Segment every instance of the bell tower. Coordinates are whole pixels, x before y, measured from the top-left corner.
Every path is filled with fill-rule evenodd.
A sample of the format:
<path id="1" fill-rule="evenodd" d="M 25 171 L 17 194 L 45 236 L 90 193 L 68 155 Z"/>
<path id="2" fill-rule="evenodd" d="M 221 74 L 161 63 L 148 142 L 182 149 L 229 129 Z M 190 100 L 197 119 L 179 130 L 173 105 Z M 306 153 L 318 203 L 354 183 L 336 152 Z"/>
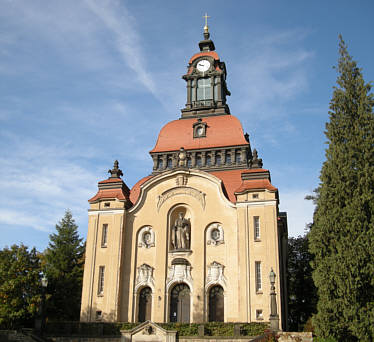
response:
<path id="1" fill-rule="evenodd" d="M 226 98 L 230 93 L 227 88 L 226 81 L 227 73 L 225 63 L 221 61 L 218 55 L 215 51 L 215 46 L 213 42 L 210 38 L 209 28 L 207 24 L 208 15 L 205 15 L 206 23 L 204 27 L 204 39 L 199 42 L 200 52 L 193 55 L 189 61 L 187 68 L 187 73 L 181 77 L 187 82 L 187 98 L 186 107 L 181 110 L 182 114 L 182 118 L 201 117 L 226 114 L 230 114 L 229 108 L 226 102 Z"/>

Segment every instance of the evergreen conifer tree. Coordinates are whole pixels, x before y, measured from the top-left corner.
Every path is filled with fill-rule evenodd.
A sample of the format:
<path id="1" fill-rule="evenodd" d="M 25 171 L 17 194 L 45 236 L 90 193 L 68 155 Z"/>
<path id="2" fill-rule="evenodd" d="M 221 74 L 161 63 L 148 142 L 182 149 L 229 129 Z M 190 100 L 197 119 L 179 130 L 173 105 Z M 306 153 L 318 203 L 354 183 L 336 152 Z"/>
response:
<path id="1" fill-rule="evenodd" d="M 317 335 L 324 337 L 333 337 L 341 341 L 374 341 L 374 134 L 373 96 L 370 92 L 371 88 L 370 84 L 365 83 L 361 72 L 356 63 L 348 53 L 346 45 L 340 35 L 337 87 L 334 90 L 329 113 L 330 117 L 325 133 L 328 140 L 328 147 L 326 151 L 326 160 L 323 164 L 320 177 L 321 183 L 317 190 L 316 207 L 313 224 L 309 235 L 310 249 L 314 256 L 313 269 L 313 278 L 318 290 L 318 312 L 314 319 Z"/>
<path id="2" fill-rule="evenodd" d="M 50 296 L 47 303 L 47 315 L 50 320 L 79 320 L 81 299 L 83 271 L 83 261 L 84 248 L 82 241 L 78 234 L 77 227 L 70 211 L 67 210 L 64 217 L 56 226 L 57 233 L 51 234 L 49 245 L 44 254 L 44 265 L 49 282 L 48 287 L 48 292 Z"/>

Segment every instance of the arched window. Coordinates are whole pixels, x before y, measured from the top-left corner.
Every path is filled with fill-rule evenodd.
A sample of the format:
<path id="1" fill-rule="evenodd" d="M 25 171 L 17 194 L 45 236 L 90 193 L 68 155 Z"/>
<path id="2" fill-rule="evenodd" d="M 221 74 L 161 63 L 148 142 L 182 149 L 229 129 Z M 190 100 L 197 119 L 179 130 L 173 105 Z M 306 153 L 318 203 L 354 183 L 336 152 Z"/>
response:
<path id="1" fill-rule="evenodd" d="M 223 288 L 219 285 L 216 285 L 211 288 L 209 292 L 209 321 L 212 322 L 223 322 L 224 320 L 224 292 Z"/>
<path id="2" fill-rule="evenodd" d="M 226 153 L 225 160 L 225 164 L 229 164 L 227 165 L 231 164 L 231 154 L 230 153 Z"/>
<path id="3" fill-rule="evenodd" d="M 138 322 L 144 322 L 148 320 L 151 320 L 152 300 L 152 291 L 150 287 L 145 287 L 140 291 L 139 296 L 139 303 L 138 318 Z"/>
<path id="4" fill-rule="evenodd" d="M 202 165 L 202 158 L 199 154 L 196 158 L 196 165 L 197 167 L 201 167 Z"/>
<path id="5" fill-rule="evenodd" d="M 211 156 L 208 154 L 206 157 L 206 164 L 207 166 L 211 165 Z"/>
<path id="6" fill-rule="evenodd" d="M 187 158 L 187 167 L 190 168 L 192 167 L 192 162 L 191 158 Z"/>
<path id="7" fill-rule="evenodd" d="M 216 156 L 216 165 L 221 165 L 221 157 L 218 153 Z"/>
<path id="8" fill-rule="evenodd" d="M 158 169 L 163 169 L 163 160 L 161 159 L 159 159 L 158 164 Z"/>
<path id="9" fill-rule="evenodd" d="M 172 167 L 172 159 L 170 158 L 168 158 L 167 163 L 167 168 L 171 169 Z"/>
<path id="10" fill-rule="evenodd" d="M 182 283 L 177 285 L 171 290 L 170 301 L 170 322 L 190 323 L 190 290 L 187 284 Z"/>
<path id="11" fill-rule="evenodd" d="M 235 162 L 238 164 L 240 164 L 241 158 L 240 152 L 238 151 L 236 151 L 235 156 Z"/>

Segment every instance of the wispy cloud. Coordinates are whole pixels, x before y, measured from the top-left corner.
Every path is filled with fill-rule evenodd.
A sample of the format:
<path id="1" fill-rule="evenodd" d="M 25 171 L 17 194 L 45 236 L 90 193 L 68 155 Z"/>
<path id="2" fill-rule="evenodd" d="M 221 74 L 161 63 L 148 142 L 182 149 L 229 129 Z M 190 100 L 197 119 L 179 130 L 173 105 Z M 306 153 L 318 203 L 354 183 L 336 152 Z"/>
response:
<path id="1" fill-rule="evenodd" d="M 113 34 L 115 43 L 117 48 L 128 67 L 134 71 L 142 84 L 156 97 L 159 97 L 151 74 L 146 71 L 147 68 L 143 54 L 140 47 L 141 43 L 141 39 L 135 28 L 137 22 L 129 13 L 124 5 L 120 6 L 112 1 L 84 0 L 87 5 L 102 21 Z"/>
<path id="2" fill-rule="evenodd" d="M 80 219 L 87 199 L 91 195 L 98 176 L 91 173 L 85 168 L 81 166 L 77 160 L 75 151 L 54 146 L 47 146 L 40 142 L 30 139 L 19 140 L 8 137 L 13 150 L 0 158 L 0 185 L 3 195 L 0 200 L 0 223 L 10 225 L 27 226 L 35 229 L 49 231 L 60 218 L 62 212 L 69 207 L 79 213 Z"/>
<path id="3" fill-rule="evenodd" d="M 276 32 L 264 35 L 257 39 L 255 39 L 247 46 L 245 55 L 250 57 L 245 60 L 241 60 L 239 64 L 235 67 L 235 73 L 240 76 L 234 82 L 241 84 L 246 84 L 246 87 L 239 87 L 240 105 L 240 109 L 251 113 L 251 118 L 262 120 L 287 115 L 283 110 L 283 105 L 305 90 L 308 86 L 307 62 L 314 56 L 313 52 L 293 45 L 295 41 L 303 39 L 308 33 L 304 31 L 294 30 L 292 31 Z"/>

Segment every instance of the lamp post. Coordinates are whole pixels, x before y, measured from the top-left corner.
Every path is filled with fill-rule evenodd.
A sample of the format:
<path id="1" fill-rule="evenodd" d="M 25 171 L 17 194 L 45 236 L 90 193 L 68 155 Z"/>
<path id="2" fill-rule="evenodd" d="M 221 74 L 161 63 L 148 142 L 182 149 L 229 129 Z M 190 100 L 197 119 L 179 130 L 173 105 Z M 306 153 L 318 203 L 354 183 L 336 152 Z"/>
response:
<path id="1" fill-rule="evenodd" d="M 42 294 L 41 313 L 41 329 L 40 331 L 42 336 L 45 326 L 45 307 L 46 291 L 48 284 L 48 280 L 44 273 L 43 276 L 41 280 L 42 290 Z"/>
<path id="2" fill-rule="evenodd" d="M 275 281 L 276 275 L 272 268 L 271 269 L 269 276 L 271 286 L 270 293 L 270 319 L 269 317 L 270 323 L 270 329 L 274 331 L 278 331 L 279 329 L 279 316 L 277 313 L 276 293 L 275 290 Z"/>
<path id="3" fill-rule="evenodd" d="M 48 280 L 44 273 L 41 279 L 41 290 L 42 288 L 41 295 L 41 303 L 39 307 L 39 310 L 37 318 L 35 320 L 35 328 L 37 332 L 41 335 L 43 334 L 45 326 L 45 305 L 46 293 L 46 289 L 48 285 Z"/>

